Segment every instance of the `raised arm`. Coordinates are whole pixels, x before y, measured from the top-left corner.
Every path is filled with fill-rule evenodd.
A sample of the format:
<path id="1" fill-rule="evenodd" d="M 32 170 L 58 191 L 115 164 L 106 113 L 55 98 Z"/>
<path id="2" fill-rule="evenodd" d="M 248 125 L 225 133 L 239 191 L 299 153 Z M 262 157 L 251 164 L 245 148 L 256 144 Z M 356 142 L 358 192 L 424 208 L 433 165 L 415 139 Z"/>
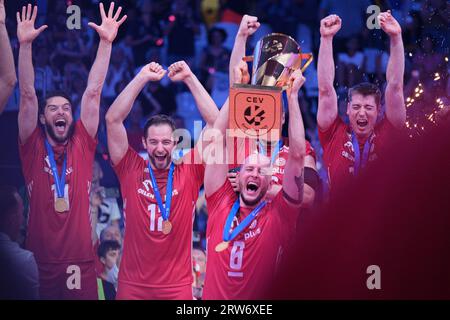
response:
<path id="1" fill-rule="evenodd" d="M 334 122 L 338 115 L 337 95 L 333 85 L 335 74 L 335 66 L 333 58 L 333 37 L 338 32 L 341 27 L 341 19 L 335 15 L 330 15 L 321 20 L 320 32 L 321 34 L 320 45 L 318 57 L 318 84 L 319 94 L 317 119 L 318 127 L 322 130 L 327 130 Z"/>
<path id="2" fill-rule="evenodd" d="M 34 85 L 35 76 L 32 61 L 32 42 L 41 32 L 47 28 L 46 24 L 37 29 L 34 26 L 37 14 L 37 6 L 32 7 L 29 3 L 27 7 L 23 6 L 21 14 L 17 11 L 17 35 L 20 46 L 19 52 L 18 71 L 20 96 L 18 120 L 19 136 L 21 143 L 25 143 L 27 139 L 32 133 L 36 127 L 38 115 L 38 101 L 35 90 Z"/>
<path id="3" fill-rule="evenodd" d="M 112 163 L 115 164 L 119 163 L 126 153 L 128 146 L 128 141 L 125 127 L 124 127 L 123 123 L 130 112 L 137 97 L 144 87 L 149 81 L 160 81 L 166 72 L 159 64 L 152 62 L 142 68 L 140 72 L 136 76 L 126 87 L 115 100 L 109 109 L 106 115 L 107 134 L 108 142 L 108 147 Z"/>
<path id="4" fill-rule="evenodd" d="M 400 25 L 391 14 L 389 10 L 386 12 L 380 13 L 378 17 L 380 26 L 388 35 L 390 39 L 390 55 L 386 73 L 387 83 L 385 94 L 386 116 L 391 124 L 398 128 L 404 127 L 406 119 L 406 110 L 404 100 L 403 83 L 405 63 L 404 48 L 402 38 L 402 31 Z"/>
<path id="5" fill-rule="evenodd" d="M 189 89 L 192 94 L 194 98 L 199 111 L 205 121 L 209 127 L 213 127 L 219 113 L 219 111 L 215 103 L 211 97 L 203 86 L 198 79 L 191 70 L 185 61 L 179 61 L 174 63 L 168 68 L 169 72 L 168 75 L 171 80 L 175 82 L 179 81 L 183 81 Z"/>
<path id="6" fill-rule="evenodd" d="M 4 0 L 0 0 L 0 55 L 3 59 L 0 59 L 0 114 L 2 113 L 11 94 L 15 86 L 17 79 L 15 69 L 13 56 L 8 35 L 5 24 L 6 16 L 4 4 Z"/>
<path id="7" fill-rule="evenodd" d="M 214 163 L 209 159 L 208 159 L 205 171 L 205 180 L 204 182 L 205 192 L 207 196 L 212 194 L 220 188 L 227 178 L 228 168 L 227 160 L 219 163 Z M 229 101 L 228 98 L 220 110 L 219 114 L 214 124 L 214 130 L 212 131 L 215 138 L 210 145 L 209 150 L 212 148 L 223 148 L 223 154 L 226 155 L 227 146 L 226 145 L 227 136 L 226 136 L 229 123 Z M 237 83 L 244 83 L 248 82 L 249 76 L 247 65 L 248 64 L 241 59 L 232 71 L 233 77 Z"/>
<path id="8" fill-rule="evenodd" d="M 246 44 L 248 37 L 252 35 L 259 28 L 260 24 L 257 20 L 259 19 L 254 16 L 244 15 L 241 21 L 238 32 L 236 36 L 230 59 L 229 69 L 230 81 L 230 86 L 234 84 L 236 81 L 234 78 L 235 71 L 234 68 L 239 65 L 246 53 Z"/>
<path id="9" fill-rule="evenodd" d="M 300 206 L 303 200 L 304 184 L 304 166 L 306 149 L 305 140 L 305 132 L 298 100 L 298 92 L 305 80 L 300 70 L 296 70 L 291 76 L 290 81 L 291 85 L 291 89 L 288 90 L 289 122 L 288 126 L 289 142 L 289 156 L 285 168 L 282 190 L 284 198 L 293 206 Z"/>
<path id="10" fill-rule="evenodd" d="M 112 44 L 117 34 L 118 29 L 128 16 L 124 15 L 119 21 L 118 19 L 122 9 L 120 6 L 114 15 L 114 2 L 112 2 L 107 16 L 102 3 L 100 3 L 100 11 L 102 22 L 100 26 L 90 22 L 87 24 L 99 33 L 100 41 L 96 57 L 89 74 L 88 78 L 87 87 L 82 97 L 80 118 L 89 134 L 94 138 L 97 132 L 99 121 L 99 113 L 101 94 L 108 68 L 111 54 Z"/>

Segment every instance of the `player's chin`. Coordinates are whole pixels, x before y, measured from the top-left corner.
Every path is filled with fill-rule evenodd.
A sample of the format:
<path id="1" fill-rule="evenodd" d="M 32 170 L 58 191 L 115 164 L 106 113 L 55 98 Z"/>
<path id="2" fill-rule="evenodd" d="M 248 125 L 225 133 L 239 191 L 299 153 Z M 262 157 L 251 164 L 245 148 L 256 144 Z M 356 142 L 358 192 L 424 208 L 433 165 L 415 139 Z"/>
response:
<path id="1" fill-rule="evenodd" d="M 253 206 L 257 204 L 261 200 L 262 196 L 260 191 L 254 192 L 243 191 L 241 194 L 242 199 L 244 203 L 248 206 Z"/>

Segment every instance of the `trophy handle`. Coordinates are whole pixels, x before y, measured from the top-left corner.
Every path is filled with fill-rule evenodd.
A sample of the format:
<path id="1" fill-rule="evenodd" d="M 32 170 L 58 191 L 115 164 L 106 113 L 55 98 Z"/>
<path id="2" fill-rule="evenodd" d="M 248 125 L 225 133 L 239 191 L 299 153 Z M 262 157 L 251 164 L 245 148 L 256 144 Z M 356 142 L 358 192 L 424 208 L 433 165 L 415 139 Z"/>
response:
<path id="1" fill-rule="evenodd" d="M 302 60 L 306 59 L 307 60 L 301 69 L 302 73 L 303 73 L 313 60 L 313 56 L 312 53 L 305 53 L 300 55 Z"/>

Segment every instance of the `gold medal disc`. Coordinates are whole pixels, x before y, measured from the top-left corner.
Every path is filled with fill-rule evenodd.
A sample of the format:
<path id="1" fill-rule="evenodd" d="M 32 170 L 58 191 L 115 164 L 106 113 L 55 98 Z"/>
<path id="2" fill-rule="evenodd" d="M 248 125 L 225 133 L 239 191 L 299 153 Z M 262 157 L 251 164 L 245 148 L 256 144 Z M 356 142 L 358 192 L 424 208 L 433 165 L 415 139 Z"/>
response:
<path id="1" fill-rule="evenodd" d="M 215 251 L 217 252 L 221 252 L 227 249 L 229 245 L 229 242 L 224 241 L 220 243 L 215 247 Z"/>

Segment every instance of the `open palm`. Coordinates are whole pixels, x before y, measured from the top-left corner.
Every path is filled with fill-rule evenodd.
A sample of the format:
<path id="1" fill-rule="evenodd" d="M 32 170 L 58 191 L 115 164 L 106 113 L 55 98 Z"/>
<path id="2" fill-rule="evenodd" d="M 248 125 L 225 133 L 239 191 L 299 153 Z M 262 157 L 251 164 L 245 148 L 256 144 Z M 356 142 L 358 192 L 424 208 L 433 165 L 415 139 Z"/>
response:
<path id="1" fill-rule="evenodd" d="M 99 4 L 102 21 L 100 26 L 92 22 L 89 22 L 88 25 L 96 30 L 99 35 L 101 39 L 109 42 L 113 42 L 117 35 L 118 30 L 120 26 L 126 19 L 128 15 L 124 15 L 119 21 L 118 19 L 122 9 L 120 6 L 114 15 L 114 1 L 110 5 L 107 16 L 104 9 L 103 3 Z"/>
<path id="2" fill-rule="evenodd" d="M 27 7 L 23 6 L 22 9 L 22 13 L 17 12 L 16 16 L 17 20 L 17 36 L 20 43 L 31 43 L 41 32 L 47 28 L 47 25 L 44 25 L 37 29 L 35 29 L 35 22 L 37 14 L 37 6 L 32 7 L 29 3 Z"/>

